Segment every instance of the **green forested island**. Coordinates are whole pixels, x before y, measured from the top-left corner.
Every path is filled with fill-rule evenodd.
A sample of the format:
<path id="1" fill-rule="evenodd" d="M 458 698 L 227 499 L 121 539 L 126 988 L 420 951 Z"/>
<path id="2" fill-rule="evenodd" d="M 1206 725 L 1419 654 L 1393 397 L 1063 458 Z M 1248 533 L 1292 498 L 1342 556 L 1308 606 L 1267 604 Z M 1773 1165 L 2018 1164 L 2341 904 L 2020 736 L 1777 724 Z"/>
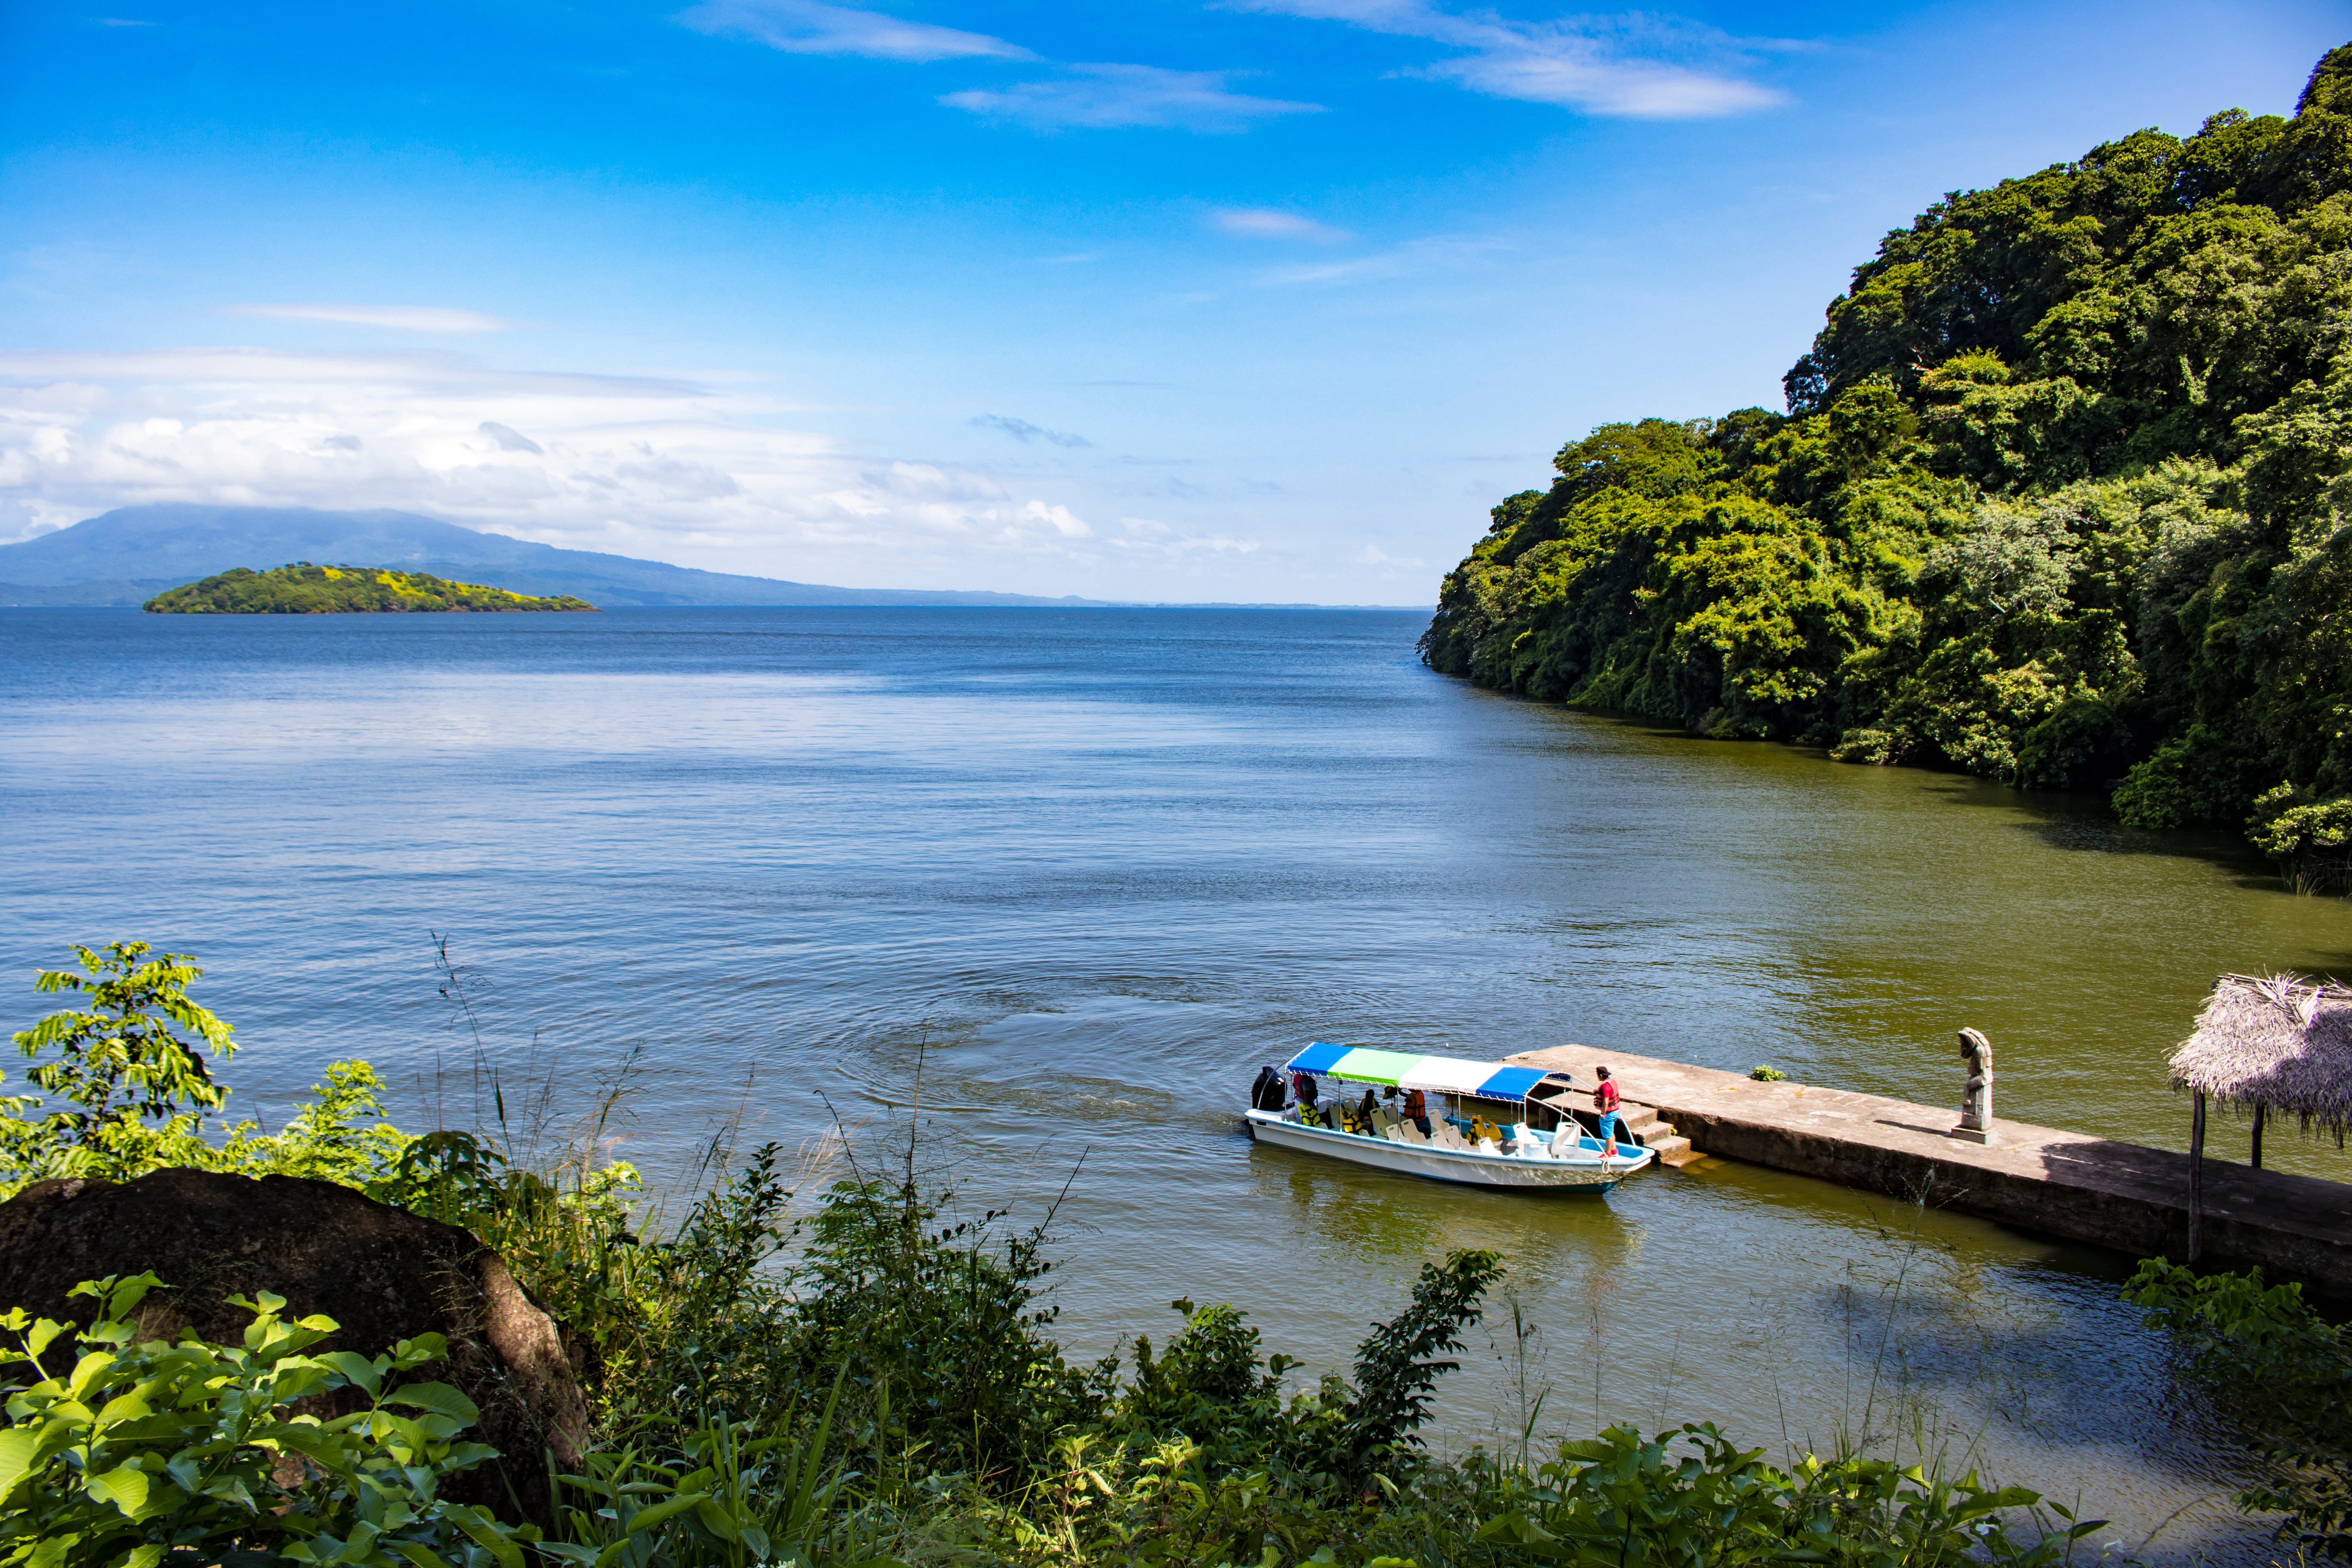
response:
<path id="1" fill-rule="evenodd" d="M 1422 653 L 1432 668 L 1508 690 L 1678 721 L 1708 737 L 1790 740 L 1860 763 L 1944 763 L 2028 788 L 2106 791 L 2124 822 L 2145 826 L 2239 825 L 2306 888 L 2352 879 L 2352 44 L 2323 58 L 2290 118 L 2220 112 L 2187 140 L 2146 129 L 2026 178 L 1947 196 L 1883 241 L 1784 381 L 1788 409 L 1605 425 L 1558 454 L 1559 479 L 1496 505 L 1488 534 L 1446 579 Z"/>
<path id="2" fill-rule="evenodd" d="M 299 614 L 537 611 L 591 611 L 596 606 L 573 596 L 534 597 L 495 587 L 446 580 L 425 574 L 347 565 L 321 566 L 299 563 L 263 572 L 239 568 L 165 592 L 144 604 L 148 612 L 195 614 Z"/>

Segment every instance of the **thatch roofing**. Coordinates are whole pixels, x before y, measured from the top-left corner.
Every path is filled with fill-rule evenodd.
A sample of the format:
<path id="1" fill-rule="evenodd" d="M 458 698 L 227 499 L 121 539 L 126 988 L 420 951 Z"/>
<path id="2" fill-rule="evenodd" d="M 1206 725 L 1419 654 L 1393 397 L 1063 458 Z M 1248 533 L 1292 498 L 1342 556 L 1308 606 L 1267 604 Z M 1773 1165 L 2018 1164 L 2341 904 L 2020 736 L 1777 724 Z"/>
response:
<path id="1" fill-rule="evenodd" d="M 2268 978 L 2232 974 L 2220 978 L 2192 1032 L 2170 1059 L 2173 1087 L 2190 1089 L 2226 1102 L 2296 1115 L 2307 1131 L 2315 1123 L 2341 1142 L 2352 1119 L 2352 991 L 2334 982 L 2315 982 L 2287 973 Z"/>

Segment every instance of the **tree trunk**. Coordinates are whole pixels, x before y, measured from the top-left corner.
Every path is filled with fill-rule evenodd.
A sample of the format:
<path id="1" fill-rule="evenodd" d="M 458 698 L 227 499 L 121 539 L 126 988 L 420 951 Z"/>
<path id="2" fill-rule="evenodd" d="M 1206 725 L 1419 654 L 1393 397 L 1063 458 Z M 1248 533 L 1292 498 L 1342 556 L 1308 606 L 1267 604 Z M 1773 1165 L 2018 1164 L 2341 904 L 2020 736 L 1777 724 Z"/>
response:
<path id="1" fill-rule="evenodd" d="M 2254 1110 L 2252 1131 L 2252 1145 L 2251 1164 L 2252 1169 L 2261 1169 L 2263 1165 L 2263 1142 L 2266 1112 L 2266 1106 L 2258 1103 Z"/>

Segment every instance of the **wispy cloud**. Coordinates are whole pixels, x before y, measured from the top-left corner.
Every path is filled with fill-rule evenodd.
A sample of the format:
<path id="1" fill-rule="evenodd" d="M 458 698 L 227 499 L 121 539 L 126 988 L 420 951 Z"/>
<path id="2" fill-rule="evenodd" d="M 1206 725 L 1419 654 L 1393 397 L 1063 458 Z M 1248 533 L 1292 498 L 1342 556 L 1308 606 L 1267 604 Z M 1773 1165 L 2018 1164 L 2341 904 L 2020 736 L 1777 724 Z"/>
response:
<path id="1" fill-rule="evenodd" d="M 1235 72 L 1182 71 L 1135 64 L 1089 63 L 1066 65 L 1062 78 L 1020 83 L 1001 90 L 973 89 L 942 95 L 941 103 L 987 116 L 1018 121 L 1044 127 L 1154 127 L 1211 132 L 1240 132 L 1273 117 L 1322 110 L 1321 105 L 1246 95 L 1234 91 L 1225 84 Z"/>
<path id="2" fill-rule="evenodd" d="M 1559 105 L 1597 114 L 1651 119 L 1709 118 L 1751 111 L 1786 102 L 1785 94 L 1739 75 L 1761 50 L 1791 47 L 1777 41 L 1745 40 L 1697 22 L 1639 12 L 1610 16 L 1581 16 L 1531 22 L 1511 20 L 1493 12 L 1455 14 L 1419 0 L 1226 0 L 1232 8 L 1337 21 L 1391 35 L 1423 38 L 1469 51 L 1409 73 L 1498 97 Z"/>
<path id="3" fill-rule="evenodd" d="M 261 303 L 226 306 L 229 314 L 249 317 L 390 328 L 397 330 L 439 333 L 471 333 L 506 331 L 517 324 L 505 319 L 474 310 L 438 307 L 381 306 L 331 303 Z"/>
<path id="4" fill-rule="evenodd" d="M 1354 237 L 1349 232 L 1294 214 L 1269 208 L 1223 210 L 1214 215 L 1214 225 L 1229 233 L 1252 237 L 1309 240 L 1326 243 L 1343 241 Z"/>
<path id="5" fill-rule="evenodd" d="M 677 15 L 677 22 L 707 34 L 742 37 L 790 53 L 857 56 L 909 62 L 975 58 L 1033 60 L 1039 58 L 1024 47 L 991 36 L 907 20 L 866 9 L 825 4 L 819 0 L 711 0 Z"/>
<path id="6" fill-rule="evenodd" d="M 1022 419 L 990 414 L 976 416 L 969 422 L 975 426 L 994 429 L 1024 444 L 1041 440 L 1049 444 L 1069 448 L 1090 447 L 1094 444 L 1083 436 L 1048 429 Z"/>
<path id="7" fill-rule="evenodd" d="M 1118 520 L 1127 537 L 1110 540 L 1111 548 L 1132 555 L 1174 559 L 1205 556 L 1238 557 L 1254 554 L 1263 547 L 1261 540 L 1222 534 L 1186 534 L 1155 519 L 1123 517 Z"/>

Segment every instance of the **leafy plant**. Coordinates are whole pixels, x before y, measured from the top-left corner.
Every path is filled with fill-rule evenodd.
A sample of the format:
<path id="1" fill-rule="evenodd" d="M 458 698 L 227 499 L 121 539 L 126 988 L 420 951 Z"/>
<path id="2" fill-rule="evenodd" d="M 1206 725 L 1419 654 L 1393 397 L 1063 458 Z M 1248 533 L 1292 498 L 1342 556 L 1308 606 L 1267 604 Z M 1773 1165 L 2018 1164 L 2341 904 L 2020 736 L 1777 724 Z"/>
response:
<path id="1" fill-rule="evenodd" d="M 1801 1562 L 1911 1568 L 1986 1562 L 2037 1567 L 2064 1559 L 2078 1540 L 2102 1527 L 2104 1521 L 2079 1521 L 2027 1489 L 1984 1487 L 1973 1474 L 1950 1483 L 1884 1461 L 1851 1458 L 1829 1461 L 1809 1457 L 1788 1473 L 1764 1463 L 1761 1450 L 1743 1450 L 1712 1426 L 1694 1425 L 1646 1440 L 1632 1429 L 1612 1427 L 1593 1439 L 1569 1443 L 1532 1478 L 1498 1477 L 1501 1508 L 1477 1527 L 1477 1540 L 1507 1546 L 1521 1561 L 1576 1563 L 1601 1568 L 1727 1568 L 1732 1564 Z M 2015 1534 L 2010 1520 L 2017 1511 L 2046 1507 L 2059 1517 L 2061 1528 Z"/>
<path id="2" fill-rule="evenodd" d="M 167 1162 L 172 1152 L 195 1142 L 203 1116 L 222 1107 L 227 1091 L 215 1082 L 205 1052 L 225 1060 L 235 1053 L 230 1026 L 185 995 L 186 986 L 203 973 L 187 955 L 152 952 L 146 942 L 126 941 L 100 951 L 76 946 L 82 971 L 42 971 L 35 982 L 41 994 L 78 993 L 86 1005 L 55 1013 L 11 1037 L 24 1057 L 37 1063 L 26 1076 L 47 1098 L 6 1096 L 7 1118 L 0 1123 L 0 1156 L 18 1183 L 55 1174 L 112 1177 Z M 61 1101 L 37 1119 L 24 1113 Z"/>
<path id="3" fill-rule="evenodd" d="M 2205 1380 L 2228 1426 L 2269 1465 L 2267 1474 L 2238 1498 L 2246 1511 L 2284 1514 L 2277 1536 L 2315 1555 L 2352 1560 L 2352 1350 L 2341 1328 L 2324 1320 L 2304 1300 L 2299 1284 L 2265 1287 L 2260 1270 L 2204 1275 L 2156 1258 L 2143 1262 L 2126 1287 L 2125 1297 L 2147 1311 L 2151 1322 L 2177 1335 L 2188 1352 L 2191 1368 Z"/>
<path id="4" fill-rule="evenodd" d="M 155 1568 L 167 1562 L 340 1563 L 373 1568 L 522 1568 L 521 1545 L 537 1532 L 439 1498 L 440 1482 L 493 1456 L 486 1447 L 459 1439 L 479 1413 L 461 1392 L 445 1384 L 403 1380 L 446 1354 L 439 1335 L 425 1335 L 373 1358 L 352 1352 L 302 1353 L 337 1326 L 320 1315 L 286 1321 L 282 1298 L 234 1299 L 254 1314 L 241 1346 L 138 1340 L 133 1313 L 160 1281 L 145 1274 L 80 1283 L 72 1294 L 94 1298 L 99 1315 L 87 1330 L 12 1310 L 0 1322 L 16 1339 L 21 1382 L 9 1395 L 0 1445 L 0 1563 L 35 1568 Z M 291 1413 L 299 1399 L 353 1388 L 368 1402 L 360 1412 L 328 1420 Z"/>
<path id="5" fill-rule="evenodd" d="M 1438 1377 L 1459 1365 L 1445 1353 L 1461 1349 L 1463 1331 L 1481 1321 L 1483 1297 L 1504 1268 L 1499 1255 L 1482 1248 L 1452 1251 L 1442 1264 L 1422 1267 L 1407 1308 L 1397 1318 L 1378 1325 L 1359 1349 L 1355 1363 L 1356 1392 L 1345 1408 L 1349 1461 L 1360 1473 L 1378 1464 L 1401 1446 L 1418 1446 L 1417 1429 L 1426 1420 Z"/>

